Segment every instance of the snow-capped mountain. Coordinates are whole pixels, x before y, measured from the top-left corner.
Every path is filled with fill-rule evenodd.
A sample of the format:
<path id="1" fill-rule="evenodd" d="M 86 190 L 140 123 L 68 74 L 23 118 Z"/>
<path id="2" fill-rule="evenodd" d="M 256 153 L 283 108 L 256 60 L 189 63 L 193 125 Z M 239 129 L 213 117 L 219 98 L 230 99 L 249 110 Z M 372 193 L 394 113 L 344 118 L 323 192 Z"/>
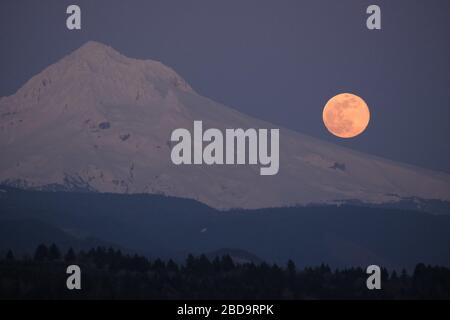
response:
<path id="1" fill-rule="evenodd" d="M 275 176 L 259 176 L 259 165 L 200 165 L 173 165 L 170 158 L 170 133 L 177 128 L 192 128 L 193 120 L 202 120 L 204 128 L 275 128 L 272 124 L 253 118 L 199 95 L 173 70 L 156 61 L 131 59 L 100 43 L 89 42 L 32 78 L 13 95 L 0 99 L 0 183 L 30 188 L 88 189 L 103 192 L 126 193 L 159 193 L 196 199 L 217 208 L 243 207 L 251 208 L 327 202 L 355 199 L 365 202 L 379 203 L 399 200 L 404 197 L 450 200 L 450 176 L 352 151 L 284 128 L 280 128 L 280 171 Z"/>

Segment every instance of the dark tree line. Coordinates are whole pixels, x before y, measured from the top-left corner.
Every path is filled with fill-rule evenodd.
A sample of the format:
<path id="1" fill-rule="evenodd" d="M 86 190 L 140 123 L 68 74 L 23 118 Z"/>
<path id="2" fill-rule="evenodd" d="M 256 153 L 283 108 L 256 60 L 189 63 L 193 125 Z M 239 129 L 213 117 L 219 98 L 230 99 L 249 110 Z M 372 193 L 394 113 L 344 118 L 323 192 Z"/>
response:
<path id="1" fill-rule="evenodd" d="M 368 290 L 366 286 L 367 275 L 362 268 L 350 268 L 339 270 L 333 270 L 326 264 L 298 270 L 293 261 L 288 261 L 285 267 L 266 263 L 256 264 L 252 263 L 238 264 L 228 255 L 217 257 L 211 260 L 204 255 L 197 256 L 189 255 L 184 263 L 180 264 L 171 260 L 151 259 L 135 254 L 125 254 L 116 249 L 100 247 L 78 252 L 72 249 L 63 252 L 54 244 L 47 246 L 42 244 L 38 246 L 33 257 L 18 259 L 11 250 L 0 258 L 0 299 L 7 299 L 78 299 L 243 299 L 450 299 L 450 269 L 445 267 L 437 267 L 418 264 L 410 275 L 404 270 L 399 273 L 382 269 L 382 290 Z M 66 267 L 70 264 L 78 264 L 82 271 L 82 291 L 69 291 L 66 287 Z"/>

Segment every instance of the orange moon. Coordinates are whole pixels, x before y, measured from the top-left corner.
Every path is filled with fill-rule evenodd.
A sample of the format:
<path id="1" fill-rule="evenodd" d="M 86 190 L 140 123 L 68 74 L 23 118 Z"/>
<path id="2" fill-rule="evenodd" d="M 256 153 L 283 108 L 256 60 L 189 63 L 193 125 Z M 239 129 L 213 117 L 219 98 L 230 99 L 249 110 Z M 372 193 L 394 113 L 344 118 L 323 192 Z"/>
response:
<path id="1" fill-rule="evenodd" d="M 326 104 L 323 110 L 323 122 L 328 131 L 334 135 L 341 138 L 352 138 L 362 133 L 366 128 L 370 119 L 370 112 L 368 107 L 364 100 L 358 96 L 350 93 L 342 93 L 331 98 Z"/>

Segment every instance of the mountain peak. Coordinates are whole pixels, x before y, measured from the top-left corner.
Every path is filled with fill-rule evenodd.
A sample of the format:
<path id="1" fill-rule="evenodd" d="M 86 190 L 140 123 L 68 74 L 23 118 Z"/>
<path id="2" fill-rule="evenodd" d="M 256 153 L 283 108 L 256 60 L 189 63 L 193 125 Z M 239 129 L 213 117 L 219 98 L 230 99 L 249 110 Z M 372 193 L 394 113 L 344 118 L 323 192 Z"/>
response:
<path id="1" fill-rule="evenodd" d="M 90 50 L 88 51 L 95 50 L 100 50 L 105 51 L 113 49 L 111 47 L 107 45 L 97 41 L 90 40 L 85 43 L 79 48 L 75 51 L 79 51 Z"/>
<path id="2" fill-rule="evenodd" d="M 73 56 L 83 60 L 95 63 L 101 62 L 101 60 L 117 59 L 125 59 L 126 57 L 122 55 L 117 51 L 111 47 L 102 43 L 95 41 L 88 41 L 80 47 L 71 53 L 70 56 Z"/>
<path id="3" fill-rule="evenodd" d="M 155 83 L 164 83 L 185 91 L 192 91 L 192 89 L 183 78 L 172 69 L 158 61 L 152 60 L 140 60 L 127 57 L 108 45 L 95 41 L 88 41 L 69 55 L 77 63 L 95 73 L 100 72 L 104 74 L 108 74 L 112 77 L 118 78 L 126 76 L 134 78 L 144 78 L 148 81 Z"/>
<path id="4" fill-rule="evenodd" d="M 84 100 L 89 91 L 92 99 L 107 101 L 113 96 L 122 98 L 128 97 L 130 101 L 140 100 L 141 104 L 158 96 L 165 96 L 169 90 L 193 91 L 187 82 L 172 69 L 158 61 L 150 60 L 141 60 L 127 57 L 108 45 L 95 41 L 88 41 L 65 57 L 48 67 L 25 83 L 15 95 L 2 99 L 2 104 L 7 104 L 14 112 L 23 107 L 49 104 L 47 98 L 54 101 L 56 96 L 61 97 L 60 102 L 63 106 L 67 103 L 63 94 L 76 96 L 69 88 L 78 92 L 84 92 Z"/>

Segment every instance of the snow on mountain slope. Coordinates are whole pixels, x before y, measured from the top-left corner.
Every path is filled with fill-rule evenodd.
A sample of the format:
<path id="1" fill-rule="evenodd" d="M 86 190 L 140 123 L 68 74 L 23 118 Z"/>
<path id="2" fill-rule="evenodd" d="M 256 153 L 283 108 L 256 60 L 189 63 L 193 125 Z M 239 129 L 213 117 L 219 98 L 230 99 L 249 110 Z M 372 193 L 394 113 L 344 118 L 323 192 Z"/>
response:
<path id="1" fill-rule="evenodd" d="M 203 128 L 274 128 L 271 124 L 252 118 L 197 94 L 176 72 L 156 61 L 127 58 L 111 48 L 96 42 L 89 42 L 32 78 L 13 95 L 0 99 L 0 183 L 32 188 L 56 187 L 70 189 L 85 188 L 102 192 L 131 193 L 162 193 L 175 196 L 193 198 L 218 208 L 240 207 L 249 208 L 326 202 L 350 199 L 376 203 L 394 201 L 403 197 L 450 200 L 450 176 L 352 151 L 287 129 L 280 129 L 280 172 L 274 176 L 259 176 L 259 165 L 224 165 L 202 166 L 189 165 L 175 166 L 170 159 L 170 133 L 177 128 L 192 128 L 194 120 L 203 120 Z"/>

